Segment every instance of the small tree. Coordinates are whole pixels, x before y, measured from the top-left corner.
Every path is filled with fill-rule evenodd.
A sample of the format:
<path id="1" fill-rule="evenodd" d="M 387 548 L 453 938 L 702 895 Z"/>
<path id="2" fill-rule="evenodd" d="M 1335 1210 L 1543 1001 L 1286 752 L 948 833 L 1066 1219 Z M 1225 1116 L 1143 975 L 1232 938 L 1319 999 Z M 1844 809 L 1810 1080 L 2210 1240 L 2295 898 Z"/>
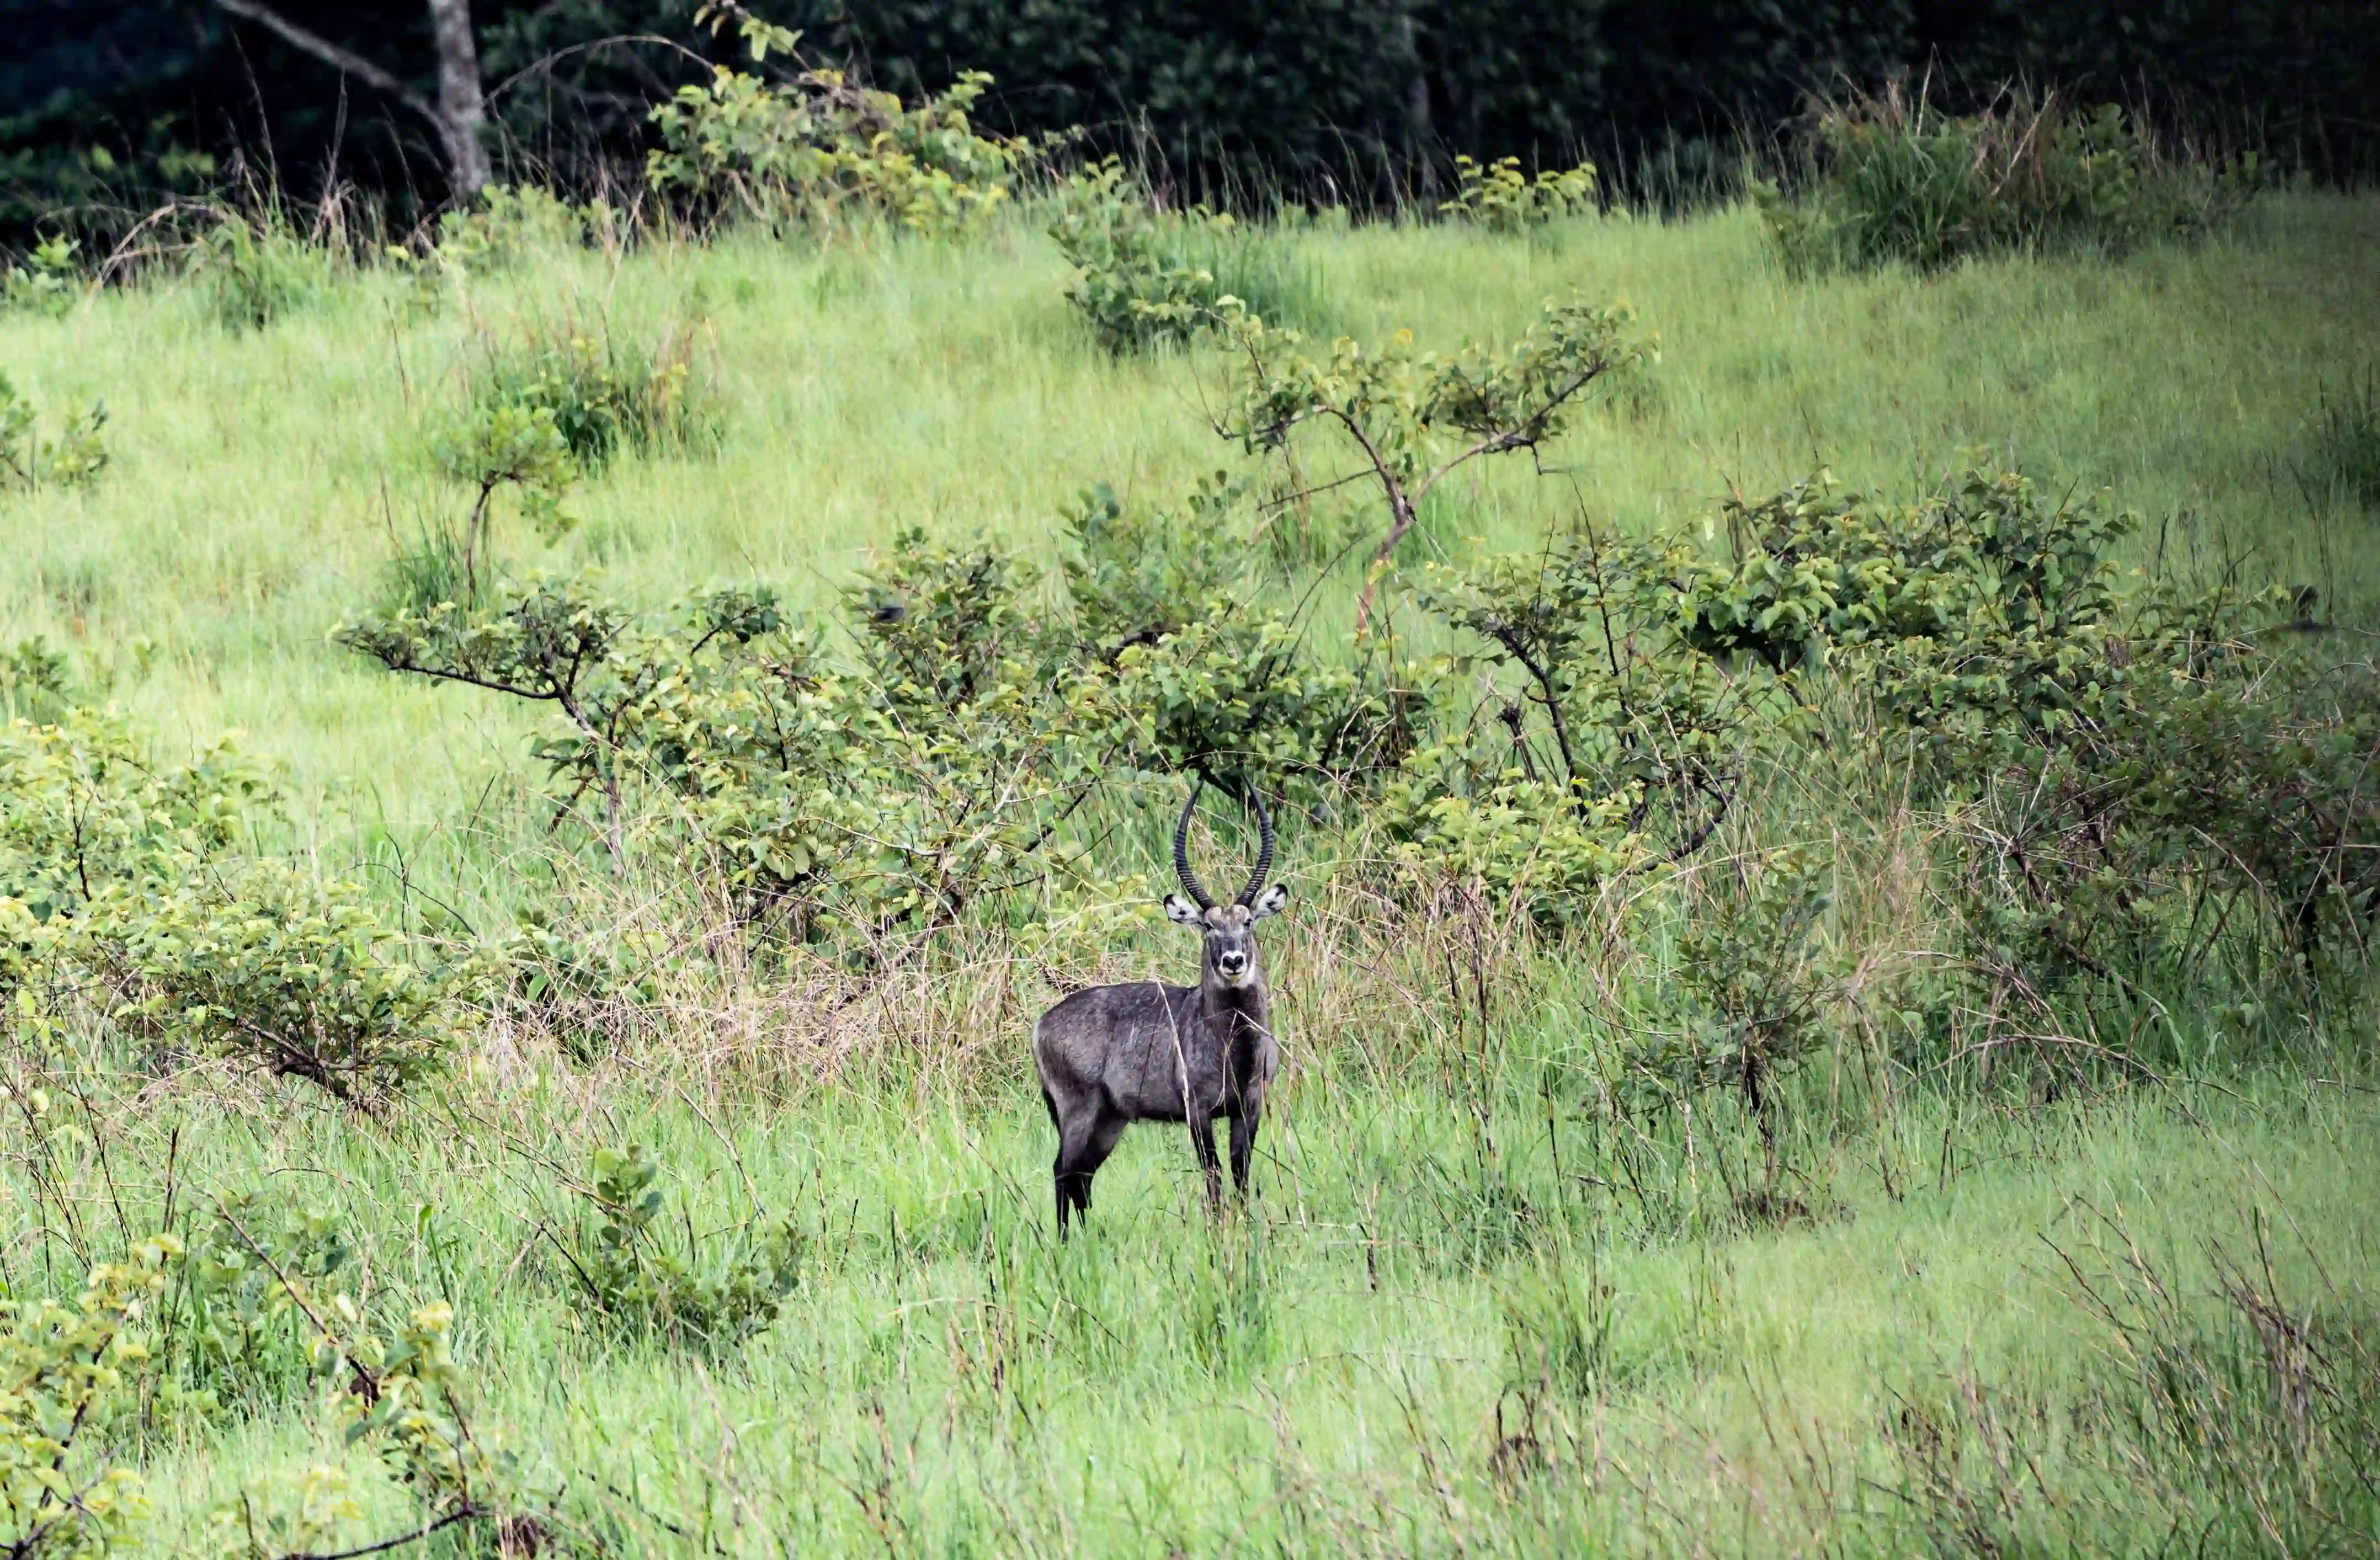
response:
<path id="1" fill-rule="evenodd" d="M 1299 333 L 1269 327 L 1259 318 L 1226 304 L 1225 325 L 1243 365 L 1238 391 L 1217 430 L 1254 453 L 1286 452 L 1302 428 L 1318 423 L 1335 428 L 1360 458 L 1354 471 L 1309 484 L 1293 496 L 1302 497 L 1353 480 L 1375 483 L 1389 511 L 1389 525 L 1371 559 L 1358 600 L 1357 635 L 1366 631 L 1377 578 L 1418 518 L 1420 506 L 1441 479 L 1475 458 L 1538 448 L 1565 431 L 1589 387 L 1649 360 L 1653 345 L 1628 336 L 1630 314 L 1624 308 L 1594 305 L 1548 302 L 1541 322 L 1504 354 L 1470 347 L 1449 358 L 1415 351 L 1410 332 L 1399 332 L 1378 352 L 1342 336 L 1324 360 L 1307 355 Z"/>

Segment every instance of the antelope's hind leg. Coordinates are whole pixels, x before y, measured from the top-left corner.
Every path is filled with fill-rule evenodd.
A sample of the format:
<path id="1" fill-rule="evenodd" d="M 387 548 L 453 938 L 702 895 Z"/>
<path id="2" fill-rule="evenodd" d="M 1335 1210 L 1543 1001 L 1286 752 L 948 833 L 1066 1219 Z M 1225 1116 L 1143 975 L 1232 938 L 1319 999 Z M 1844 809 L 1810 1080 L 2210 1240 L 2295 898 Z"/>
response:
<path id="1" fill-rule="evenodd" d="M 1053 1170 L 1060 1234 L 1066 1232 L 1070 1204 L 1077 1219 L 1087 1218 L 1093 1177 L 1112 1152 L 1127 1122 L 1125 1118 L 1108 1113 L 1087 1113 L 1069 1128 L 1062 1129 L 1061 1146 Z"/>

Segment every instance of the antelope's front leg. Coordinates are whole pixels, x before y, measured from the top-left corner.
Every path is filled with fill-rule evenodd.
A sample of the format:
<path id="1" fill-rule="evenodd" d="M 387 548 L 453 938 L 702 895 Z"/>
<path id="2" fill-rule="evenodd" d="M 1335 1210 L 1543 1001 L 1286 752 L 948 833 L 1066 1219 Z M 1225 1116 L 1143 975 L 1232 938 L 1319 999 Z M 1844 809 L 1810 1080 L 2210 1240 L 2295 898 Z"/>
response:
<path id="1" fill-rule="evenodd" d="M 1202 1113 L 1190 1126 L 1190 1134 L 1195 1152 L 1203 1174 L 1210 1210 L 1220 1211 L 1223 1193 L 1222 1174 L 1214 1140 L 1212 1117 Z"/>
<path id="2" fill-rule="evenodd" d="M 1242 1201 L 1245 1200 L 1250 1191 L 1253 1148 L 1261 1116 L 1262 1105 L 1261 1095 L 1252 1095 L 1244 1102 L 1243 1108 L 1231 1117 L 1230 1135 L 1231 1164 L 1235 1193 Z"/>

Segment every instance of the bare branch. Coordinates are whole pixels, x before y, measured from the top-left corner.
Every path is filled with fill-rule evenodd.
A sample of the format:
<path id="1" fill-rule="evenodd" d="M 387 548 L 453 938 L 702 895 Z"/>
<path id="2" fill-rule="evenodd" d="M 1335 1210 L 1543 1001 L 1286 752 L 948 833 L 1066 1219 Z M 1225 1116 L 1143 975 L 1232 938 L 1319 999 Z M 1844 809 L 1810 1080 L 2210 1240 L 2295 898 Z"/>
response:
<path id="1" fill-rule="evenodd" d="M 415 111 L 443 131 L 445 126 L 438 107 L 394 75 L 374 63 L 291 20 L 258 0 L 214 0 L 216 6 L 231 15 L 264 26 L 294 47 L 362 80 Z"/>

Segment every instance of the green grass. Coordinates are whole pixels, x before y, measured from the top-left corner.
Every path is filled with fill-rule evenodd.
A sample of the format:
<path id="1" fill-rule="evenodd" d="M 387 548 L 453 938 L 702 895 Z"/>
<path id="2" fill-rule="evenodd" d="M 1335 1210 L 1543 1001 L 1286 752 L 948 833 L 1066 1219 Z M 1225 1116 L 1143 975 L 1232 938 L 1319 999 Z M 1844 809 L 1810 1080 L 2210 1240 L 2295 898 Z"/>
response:
<path id="1" fill-rule="evenodd" d="M 977 1004 L 1013 1042 L 955 1087 L 918 1056 L 860 1061 L 836 1083 L 761 1086 L 697 1053 L 568 1066 L 518 1035 L 491 1031 L 450 1090 L 378 1119 L 329 1114 L 299 1093 L 190 1071 L 108 1093 L 75 1141 L 6 1127 L 11 1287 L 67 1284 L 77 1252 L 250 1185 L 344 1211 L 379 1286 L 455 1303 L 481 1412 L 614 1554 L 1228 1554 L 1905 1552 L 1940 1519 L 1890 1450 L 1895 1405 L 1978 1383 L 2036 1408 L 2046 1471 L 2088 1553 L 2143 1550 L 2162 1514 L 2065 1430 L 2129 1379 L 2073 1275 L 2119 1271 L 2128 1237 L 2212 1317 L 2210 1246 L 2239 1253 L 2266 1219 L 2287 1297 L 2368 1328 L 2380 1255 L 2380 1103 L 2362 1082 L 2374 1036 L 2364 1017 L 2320 1060 L 2059 1100 L 1921 1079 L 1887 1096 L 1848 1054 L 1801 1077 L 1786 1186 L 1810 1216 L 1767 1225 L 1739 1212 L 1759 1145 L 1735 1115 L 1615 1116 L 1592 1092 L 1618 1030 L 1589 1005 L 1505 1004 L 1488 1055 L 1377 1056 L 1321 978 L 1328 958 L 1300 944 L 1281 963 L 1290 1066 L 1251 1215 L 1207 1226 L 1184 1144 L 1144 1126 L 1101 1176 L 1088 1237 L 1050 1243 L 1047 1123 L 1023 1078 L 1022 1032 L 1047 988 L 1023 973 Z M 1064 308 L 1054 254 L 1022 223 L 963 249 L 898 242 L 821 252 L 732 236 L 710 247 L 545 257 L 421 315 L 394 277 L 345 281 L 261 330 L 225 330 L 200 292 L 164 283 L 105 296 L 64 320 L 0 319 L 0 360 L 45 411 L 104 396 L 115 462 L 92 489 L 0 500 L 0 640 L 42 633 L 173 748 L 232 726 L 286 769 L 298 846 L 339 868 L 399 853 L 431 881 L 501 900 L 512 864 L 470 835 L 524 769 L 524 717 L 486 699 L 394 680 L 325 642 L 378 593 L 392 536 L 467 502 L 431 454 L 489 347 L 600 317 L 616 345 L 688 330 L 716 447 L 620 453 L 570 498 L 578 527 L 549 551 L 515 527 L 507 555 L 551 568 L 596 560 L 639 601 L 710 580 L 761 578 L 815 606 L 902 526 L 990 530 L 1051 555 L 1060 506 L 1091 481 L 1167 497 L 1228 457 L 1205 423 L 1216 366 L 1196 352 L 1111 360 Z M 1861 485 L 1926 483 L 1977 445 L 2147 515 L 2141 561 L 2318 585 L 2334 621 L 2371 624 L 2380 588 L 2371 515 L 2299 473 L 2323 396 L 2380 355 L 2380 200 L 2289 196 L 2202 249 L 1789 282 L 1745 208 L 1684 222 L 1575 221 L 1525 242 L 1448 228 L 1297 228 L 1279 239 L 1353 334 L 1510 339 L 1550 293 L 1627 299 L 1663 347 L 1650 389 L 1550 452 L 1594 511 L 1649 526 L 1828 467 Z M 543 1230 L 567 1219 L 592 1146 L 652 1143 L 702 1231 L 786 1210 L 809 1233 L 802 1283 L 776 1330 L 716 1361 L 618 1342 L 581 1323 Z M 351 1458 L 372 1507 L 354 1542 L 399 1531 L 409 1508 L 304 1405 L 163 1428 L 144 1444 L 161 1553 L 244 1479 Z M 1520 544 L 1571 514 L 1574 490 L 1506 463 L 1447 486 L 1414 547 Z"/>

